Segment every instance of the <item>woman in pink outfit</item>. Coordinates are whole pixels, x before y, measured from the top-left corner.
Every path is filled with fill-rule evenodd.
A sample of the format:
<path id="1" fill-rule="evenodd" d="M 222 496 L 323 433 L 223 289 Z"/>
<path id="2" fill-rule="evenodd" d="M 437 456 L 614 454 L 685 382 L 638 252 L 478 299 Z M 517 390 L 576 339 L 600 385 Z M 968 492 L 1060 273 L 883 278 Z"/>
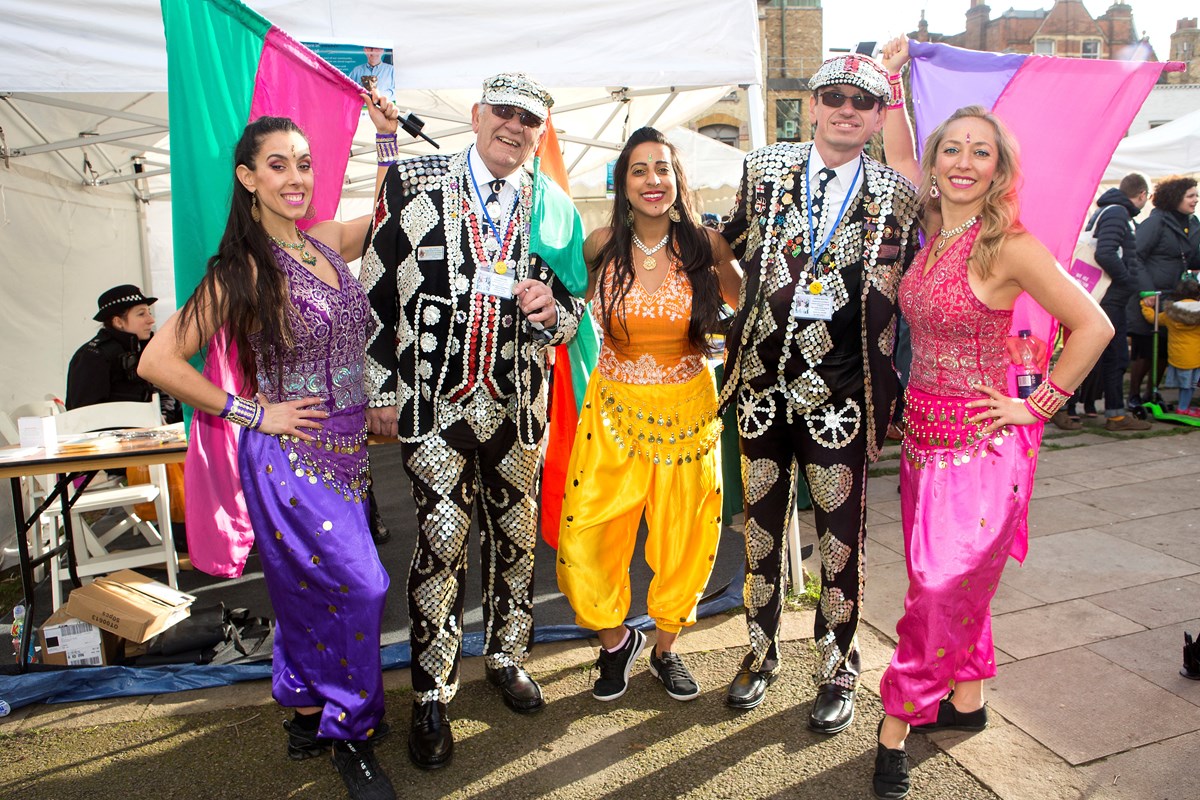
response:
<path id="1" fill-rule="evenodd" d="M 1017 193 L 1020 176 L 1016 143 L 998 119 L 978 105 L 959 109 L 930 135 L 919 163 L 913 154 L 911 131 L 901 105 L 888 111 L 884 132 L 888 161 L 920 184 L 926 241 L 901 282 L 899 303 L 912 331 L 913 364 L 906 399 L 901 481 L 902 518 L 909 582 L 895 655 L 880 684 L 886 715 L 880 726 L 874 781 L 877 797 L 903 798 L 910 788 L 904 743 L 909 730 L 981 730 L 987 725 L 981 683 L 996 674 L 989 606 L 1009 554 L 1022 560 L 1027 548 L 1027 513 L 1043 423 L 1064 404 L 1095 363 L 1113 331 L 1097 304 L 1058 266 L 1050 252 L 1020 225 Z M 1006 394 L 1009 357 L 1005 347 L 1015 300 L 1024 291 L 1072 332 L 1054 369 L 1027 400 Z M 883 54 L 890 73 L 896 73 L 907 60 L 907 41 L 889 43 Z"/>

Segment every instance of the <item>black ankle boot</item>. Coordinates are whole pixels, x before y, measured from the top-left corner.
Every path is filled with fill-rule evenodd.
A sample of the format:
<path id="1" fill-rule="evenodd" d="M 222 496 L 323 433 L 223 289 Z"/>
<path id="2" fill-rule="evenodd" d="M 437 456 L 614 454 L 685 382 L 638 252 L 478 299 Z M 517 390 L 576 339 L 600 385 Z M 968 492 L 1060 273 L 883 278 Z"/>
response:
<path id="1" fill-rule="evenodd" d="M 1180 670 L 1180 673 L 1183 677 L 1194 680 L 1200 680 L 1200 642 L 1193 642 L 1191 635 L 1185 632 L 1184 637 L 1185 644 L 1183 648 L 1183 666 Z"/>

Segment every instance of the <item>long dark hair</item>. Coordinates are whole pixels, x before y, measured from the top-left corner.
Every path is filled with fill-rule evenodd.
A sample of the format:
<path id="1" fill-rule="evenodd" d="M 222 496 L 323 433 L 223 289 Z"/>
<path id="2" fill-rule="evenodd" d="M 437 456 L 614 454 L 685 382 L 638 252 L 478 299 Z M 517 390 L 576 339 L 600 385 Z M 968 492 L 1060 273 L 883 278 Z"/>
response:
<path id="1" fill-rule="evenodd" d="M 691 285 L 692 303 L 688 334 L 689 344 L 694 351 L 707 355 L 715 351 L 709 336 L 720 331 L 720 310 L 723 304 L 718 277 L 713 264 L 713 252 L 707 229 L 701 226 L 692 204 L 686 178 L 676 150 L 661 132 L 651 127 L 637 129 L 629 138 L 616 161 L 614 169 L 615 196 L 610 219 L 611 236 L 598 252 L 595 263 L 588 268 L 597 273 L 598 287 L 605 265 L 612 262 L 614 271 L 614 291 L 612 297 L 599 290 L 598 297 L 605 334 L 611 337 L 614 333 L 612 319 L 616 317 L 627 341 L 628 329 L 625 323 L 624 300 L 635 279 L 631 249 L 633 245 L 626 181 L 633 150 L 640 144 L 651 142 L 665 145 L 669 151 L 674 171 L 677 197 L 673 205 L 681 219 L 670 227 L 668 250 L 679 262 Z"/>
<path id="2" fill-rule="evenodd" d="M 267 232 L 252 217 L 252 196 L 235 177 L 229 217 L 216 254 L 208 260 L 204 278 L 181 310 L 179 327 L 195 324 L 200 328 L 202 342 L 207 343 L 217 331 L 204 329 L 202 319 L 207 318 L 225 319 L 231 339 L 238 349 L 238 365 L 247 387 L 257 392 L 257 369 L 254 349 L 249 338 L 252 331 L 260 337 L 264 363 L 281 370 L 280 356 L 293 348 L 295 339 L 289 317 L 292 309 L 286 273 L 278 266 Z M 304 137 L 303 131 L 290 118 L 263 116 L 247 125 L 235 147 L 233 167 L 244 166 L 253 171 L 264 139 L 275 133 L 296 133 Z M 201 317 L 201 308 L 215 313 Z"/>

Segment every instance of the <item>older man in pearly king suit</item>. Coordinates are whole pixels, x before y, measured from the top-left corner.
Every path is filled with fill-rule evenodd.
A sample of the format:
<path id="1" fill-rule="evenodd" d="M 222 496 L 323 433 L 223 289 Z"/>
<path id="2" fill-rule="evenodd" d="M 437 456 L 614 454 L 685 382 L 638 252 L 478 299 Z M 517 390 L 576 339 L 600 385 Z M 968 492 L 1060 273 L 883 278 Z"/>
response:
<path id="1" fill-rule="evenodd" d="M 881 128 L 891 90 L 887 73 L 870 58 L 851 54 L 826 61 L 810 80 L 814 142 L 780 142 L 747 155 L 738 201 L 723 230 L 745 270 L 744 293 L 728 339 L 722 409 L 736 402 L 746 509 L 745 529 L 747 569 L 744 598 L 751 647 L 728 690 L 727 703 L 734 708 L 751 709 L 761 702 L 780 665 L 777 643 L 783 597 L 786 590 L 787 539 L 798 467 L 803 469 L 814 503 L 821 562 L 821 594 L 814 631 L 819 660 L 814 680 L 818 689 L 808 724 L 813 730 L 833 735 L 852 722 L 860 662 L 855 635 L 863 596 L 867 464 L 879 454 L 899 387 L 892 361 L 896 324 L 897 293 L 901 275 L 916 249 L 916 191 L 901 175 L 864 154 L 866 142 Z"/>
<path id="2" fill-rule="evenodd" d="M 583 309 L 563 284 L 564 275 L 583 275 L 581 221 L 566 195 L 549 181 L 523 168 L 543 135 L 552 98 L 541 85 L 521 73 L 504 73 L 484 81 L 482 100 L 471 109 L 475 144 L 458 154 L 422 156 L 390 166 L 376 209 L 374 226 L 361 274 L 379 325 L 367 347 L 368 422 L 373 433 L 399 437 L 418 515 L 417 543 L 408 578 L 414 708 L 408 753 L 419 768 L 434 769 L 447 764 L 454 750 L 446 707 L 457 691 L 462 642 L 468 535 L 474 506 L 478 506 L 481 535 L 485 659 L 488 676 L 512 710 L 531 713 L 544 705 L 539 686 L 523 669 L 533 636 L 532 585 L 536 519 L 535 492 L 547 411 L 546 348 L 572 339 Z M 381 163 L 394 156 L 394 143 L 379 142 Z"/>

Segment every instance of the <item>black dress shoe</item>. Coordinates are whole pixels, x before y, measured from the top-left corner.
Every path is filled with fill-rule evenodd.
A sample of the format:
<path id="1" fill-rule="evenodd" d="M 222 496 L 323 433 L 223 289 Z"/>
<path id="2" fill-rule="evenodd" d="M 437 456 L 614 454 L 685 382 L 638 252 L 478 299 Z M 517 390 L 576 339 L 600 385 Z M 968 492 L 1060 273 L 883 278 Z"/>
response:
<path id="1" fill-rule="evenodd" d="M 445 766 L 451 759 L 453 752 L 453 738 L 445 704 L 437 702 L 429 703 L 414 703 L 412 722 L 408 745 L 410 758 L 418 768 L 432 770 Z"/>
<path id="2" fill-rule="evenodd" d="M 988 724 L 986 705 L 972 712 L 960 712 L 949 699 L 942 699 L 939 704 L 936 722 L 910 726 L 911 731 L 918 733 L 927 733 L 942 730 L 952 730 L 970 732 L 979 732 L 984 730 Z"/>
<path id="3" fill-rule="evenodd" d="M 499 689 L 506 705 L 517 713 L 531 713 L 540 710 L 545 705 L 540 686 L 521 667 L 509 666 L 507 667 L 486 669 L 488 680 Z"/>
<path id="4" fill-rule="evenodd" d="M 819 688 L 812 707 L 808 724 L 810 729 L 825 734 L 836 734 L 848 728 L 854 718 L 855 690 L 846 688 L 833 684 L 825 684 Z"/>
<path id="5" fill-rule="evenodd" d="M 748 710 L 757 707 L 764 700 L 767 689 L 776 679 L 778 673 L 752 670 L 746 667 L 742 667 L 731 683 L 727 692 L 726 703 L 729 707 L 741 710 Z"/>

